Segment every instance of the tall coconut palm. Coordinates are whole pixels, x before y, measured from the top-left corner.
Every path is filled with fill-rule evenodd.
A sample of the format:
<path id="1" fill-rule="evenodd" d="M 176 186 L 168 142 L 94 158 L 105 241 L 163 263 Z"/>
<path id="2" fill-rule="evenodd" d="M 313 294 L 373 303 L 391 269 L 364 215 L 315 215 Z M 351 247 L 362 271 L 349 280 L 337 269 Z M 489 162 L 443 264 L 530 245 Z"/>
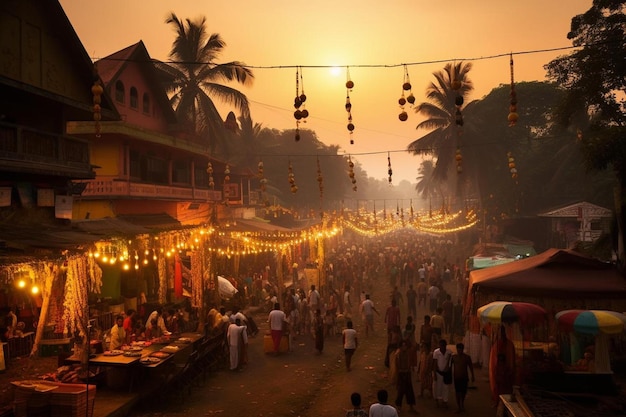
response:
<path id="1" fill-rule="evenodd" d="M 429 199 L 430 204 L 432 205 L 432 198 L 436 193 L 437 189 L 437 185 L 433 178 L 434 164 L 433 160 L 430 159 L 422 161 L 418 169 L 418 173 L 417 182 L 415 189 L 419 195 L 421 195 L 423 199 Z"/>
<path id="2" fill-rule="evenodd" d="M 433 73 L 436 82 L 431 82 L 426 91 L 426 97 L 427 101 L 419 104 L 415 108 L 415 112 L 426 118 L 417 125 L 416 129 L 428 129 L 433 130 L 425 136 L 414 141 L 408 145 L 407 152 L 415 154 L 433 154 L 437 159 L 433 173 L 434 180 L 442 181 L 446 180 L 450 172 L 455 169 L 454 163 L 456 150 L 458 146 L 461 126 L 458 125 L 456 120 L 457 104 L 460 96 L 464 101 L 469 92 L 473 90 L 473 84 L 467 76 L 473 64 L 462 62 L 446 64 L 443 71 Z"/>
<path id="3" fill-rule="evenodd" d="M 216 107 L 214 99 L 235 106 L 243 116 L 249 116 L 249 103 L 247 97 L 239 91 L 221 83 L 235 81 L 243 85 L 250 85 L 253 80 L 253 73 L 242 62 L 236 61 L 220 64 L 216 61 L 226 44 L 219 34 L 215 33 L 208 35 L 206 29 L 206 17 L 193 21 L 189 19 L 181 20 L 172 12 L 165 22 L 175 27 L 176 37 L 169 55 L 175 75 L 167 90 L 171 95 L 171 102 L 180 120 L 192 127 L 197 133 L 207 138 L 209 149 L 213 152 L 217 151 L 226 152 L 228 148 L 227 137 L 223 120 Z"/>

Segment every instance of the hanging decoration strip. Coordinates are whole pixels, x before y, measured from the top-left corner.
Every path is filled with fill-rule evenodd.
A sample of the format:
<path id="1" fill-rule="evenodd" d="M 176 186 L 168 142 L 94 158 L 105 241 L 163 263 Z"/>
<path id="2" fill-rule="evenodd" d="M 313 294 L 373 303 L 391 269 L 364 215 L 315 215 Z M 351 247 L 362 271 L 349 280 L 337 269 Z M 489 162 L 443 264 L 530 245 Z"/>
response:
<path id="1" fill-rule="evenodd" d="M 288 181 L 290 185 L 290 190 L 293 194 L 297 193 L 298 189 L 298 188 L 295 182 L 295 175 L 293 172 L 293 168 L 291 160 L 289 160 L 288 163 Z"/>
<path id="2" fill-rule="evenodd" d="M 211 162 L 208 162 L 207 168 L 208 180 L 208 185 L 211 190 L 214 190 L 215 186 L 215 184 L 213 174 L 213 167 Z"/>
<path id="3" fill-rule="evenodd" d="M 224 172 L 223 189 L 224 203 L 227 207 L 229 205 L 230 197 L 230 189 L 228 186 L 230 179 L 230 168 L 229 164 L 226 164 Z"/>
<path id="4" fill-rule="evenodd" d="M 317 167 L 317 179 L 320 195 L 320 200 L 322 200 L 324 195 L 324 190 L 323 177 L 321 169 L 319 157 L 318 156 L 316 161 Z"/>
<path id="5" fill-rule="evenodd" d="M 515 126 L 518 119 L 517 106 L 517 97 L 515 89 L 514 74 L 514 65 L 513 56 L 511 52 L 510 59 L 510 76 L 511 80 L 510 89 L 510 104 L 508 118 L 509 126 L 511 127 Z"/>
<path id="6" fill-rule="evenodd" d="M 407 65 L 404 65 L 404 77 L 401 96 L 398 102 L 400 106 L 401 111 L 399 115 L 399 120 L 403 122 L 408 120 L 408 113 L 406 112 L 404 107 L 407 102 L 412 106 L 415 102 L 415 98 L 411 91 L 412 88 L 409 77 Z M 408 95 L 405 99 L 405 92 L 408 92 Z"/>
<path id="7" fill-rule="evenodd" d="M 350 97 L 350 93 L 354 86 L 354 82 L 350 78 L 349 66 L 347 69 L 347 73 L 346 90 L 347 88 L 345 108 L 348 113 L 348 121 L 347 128 L 349 132 L 350 138 L 350 144 L 353 145 L 354 143 L 353 132 L 355 128 L 353 121 L 351 110 L 352 110 L 352 106 Z"/>
<path id="8" fill-rule="evenodd" d="M 101 97 L 104 91 L 102 84 L 101 86 L 100 78 L 98 73 L 97 64 L 94 64 L 93 73 L 94 71 L 93 77 L 94 83 L 91 90 L 93 97 L 93 109 L 94 127 L 96 139 L 101 137 Z"/>
<path id="9" fill-rule="evenodd" d="M 297 143 L 300 139 L 300 131 L 299 133 L 300 121 L 305 122 L 309 114 L 305 104 L 307 97 L 304 92 L 304 87 L 302 71 L 301 67 L 296 67 L 296 94 L 294 100 L 294 106 L 296 110 L 294 112 L 294 117 L 296 120 L 296 127 L 295 140 Z"/>
<path id="10" fill-rule="evenodd" d="M 517 183 L 517 179 L 518 175 L 515 160 L 513 156 L 512 152 L 508 151 L 507 154 L 508 166 L 511 174 L 511 178 Z"/>
<path id="11" fill-rule="evenodd" d="M 357 186 L 356 184 L 357 182 L 354 171 L 354 164 L 352 160 L 351 161 L 351 156 L 348 156 L 348 174 L 352 184 L 352 188 L 355 193 L 357 190 Z"/>
<path id="12" fill-rule="evenodd" d="M 389 185 L 392 185 L 392 178 L 393 172 L 391 164 L 390 154 L 388 152 L 388 158 L 387 156 L 388 162 L 388 181 Z"/>

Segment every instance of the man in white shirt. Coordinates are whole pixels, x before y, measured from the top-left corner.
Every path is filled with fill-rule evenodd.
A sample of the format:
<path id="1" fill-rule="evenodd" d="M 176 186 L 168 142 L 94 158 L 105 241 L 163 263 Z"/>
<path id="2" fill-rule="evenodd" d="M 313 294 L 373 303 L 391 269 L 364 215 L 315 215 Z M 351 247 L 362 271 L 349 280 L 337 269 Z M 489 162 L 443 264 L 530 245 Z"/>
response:
<path id="1" fill-rule="evenodd" d="M 269 314 L 268 319 L 274 350 L 274 354 L 278 356 L 280 348 L 280 343 L 282 338 L 283 330 L 284 323 L 287 322 L 285 313 L 280 309 L 280 304 L 275 302 L 274 308 Z"/>
<path id="2" fill-rule="evenodd" d="M 375 312 L 379 314 L 370 298 L 370 294 L 365 294 L 365 300 L 361 304 L 360 311 L 364 319 L 366 325 L 365 332 L 366 337 L 368 336 L 369 330 L 374 331 L 373 324 L 373 313 Z"/>
<path id="3" fill-rule="evenodd" d="M 309 301 L 310 310 L 313 312 L 319 308 L 320 308 L 320 295 L 318 291 L 317 292 L 316 287 L 315 285 L 311 285 L 310 290 L 308 295 Z"/>
<path id="4" fill-rule="evenodd" d="M 351 360 L 354 353 L 358 345 L 357 333 L 353 326 L 353 322 L 349 319 L 346 324 L 347 328 L 342 331 L 342 335 L 344 351 L 346 371 L 351 371 Z"/>
<path id="5" fill-rule="evenodd" d="M 370 406 L 369 413 L 369 417 L 398 417 L 397 411 L 392 405 L 387 404 L 388 397 L 388 393 L 385 389 L 377 391 L 377 395 L 378 403 L 375 403 Z"/>
<path id="6" fill-rule="evenodd" d="M 351 318 L 352 311 L 352 307 L 350 295 L 350 289 L 347 285 L 343 296 L 343 313 L 347 318 Z"/>
<path id="7" fill-rule="evenodd" d="M 227 331 L 227 337 L 229 349 L 230 366 L 230 370 L 240 370 L 242 364 L 239 355 L 240 351 L 243 346 L 247 345 L 248 341 L 246 327 L 242 325 L 240 320 L 238 317 L 234 323 L 230 324 Z"/>
<path id="8" fill-rule="evenodd" d="M 162 315 L 162 307 L 158 307 L 149 315 L 145 325 L 146 329 L 152 328 L 152 320 L 155 319 L 157 320 L 157 327 L 161 330 L 161 334 L 166 335 L 171 334 L 166 327 L 165 322 Z"/>
<path id="9" fill-rule="evenodd" d="M 449 389 L 451 382 L 452 384 L 451 363 L 452 352 L 447 349 L 447 343 L 445 339 L 441 339 L 439 343 L 439 348 L 433 352 L 433 366 L 434 396 L 437 402 L 437 406 L 448 407 Z M 449 372 L 449 378 L 446 382 L 443 375 Z"/>
<path id="10" fill-rule="evenodd" d="M 115 350 L 119 348 L 126 343 L 126 334 L 123 325 L 124 318 L 121 314 L 116 317 L 116 324 L 111 328 L 110 335 L 110 339 L 109 350 Z"/>

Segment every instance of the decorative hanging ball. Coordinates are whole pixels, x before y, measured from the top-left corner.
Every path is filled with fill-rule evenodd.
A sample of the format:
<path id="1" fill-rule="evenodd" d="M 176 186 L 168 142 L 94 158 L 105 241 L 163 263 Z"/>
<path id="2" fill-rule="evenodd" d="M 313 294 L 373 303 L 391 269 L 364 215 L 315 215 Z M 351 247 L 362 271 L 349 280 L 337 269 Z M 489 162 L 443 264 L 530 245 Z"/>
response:
<path id="1" fill-rule="evenodd" d="M 299 131 L 296 131 L 295 136 L 295 140 L 296 142 L 300 141 L 301 138 L 300 135 Z"/>
<path id="2" fill-rule="evenodd" d="M 303 92 L 299 97 L 301 103 L 302 103 L 306 102 L 307 97 Z"/>
<path id="3" fill-rule="evenodd" d="M 462 82 L 460 80 L 456 80 L 456 79 L 452 81 L 451 86 L 454 91 L 459 90 L 462 86 Z"/>
<path id="4" fill-rule="evenodd" d="M 96 104 L 101 104 L 101 95 L 94 95 L 93 98 L 93 103 Z"/>
<path id="5" fill-rule="evenodd" d="M 400 106 L 404 106 L 406 104 L 406 100 L 405 97 L 401 97 L 398 101 L 398 102 Z"/>
<path id="6" fill-rule="evenodd" d="M 461 126 L 463 126 L 464 122 L 463 121 L 463 117 L 461 112 L 460 109 L 457 108 L 455 116 L 455 121 L 456 125 Z"/>
<path id="7" fill-rule="evenodd" d="M 354 87 L 354 82 L 352 80 L 348 80 L 346 83 L 346 88 L 351 89 Z"/>
<path id="8" fill-rule="evenodd" d="M 350 145 L 353 145 L 354 143 L 354 141 L 351 137 L 350 141 Z"/>
<path id="9" fill-rule="evenodd" d="M 98 113 L 102 112 L 101 111 L 101 107 L 100 104 L 94 104 L 93 108 L 93 112 Z"/>
<path id="10" fill-rule="evenodd" d="M 225 167 L 224 173 L 225 175 L 229 175 L 231 173 L 229 165 L 227 164 Z"/>
<path id="11" fill-rule="evenodd" d="M 413 104 L 415 103 L 415 97 L 412 93 L 408 95 L 406 99 L 408 103 Z"/>
<path id="12" fill-rule="evenodd" d="M 298 120 L 302 119 L 302 111 L 298 110 L 297 109 L 294 113 L 294 117 L 297 121 Z"/>
<path id="13" fill-rule="evenodd" d="M 404 122 L 405 121 L 408 119 L 408 115 L 406 111 L 402 111 L 399 115 L 399 120 Z"/>
<path id="14" fill-rule="evenodd" d="M 348 99 L 345 105 L 346 111 L 350 112 L 351 110 L 352 105 Z"/>
<path id="15" fill-rule="evenodd" d="M 460 150 L 458 148 L 455 155 L 455 159 L 457 162 L 458 163 L 462 162 L 462 155 Z"/>
<path id="16" fill-rule="evenodd" d="M 508 119 L 509 123 L 512 127 L 518 120 L 519 116 L 517 112 L 511 112 L 510 114 L 509 112 Z"/>
<path id="17" fill-rule="evenodd" d="M 93 95 L 96 96 L 100 96 L 102 95 L 104 91 L 102 86 L 97 80 L 92 87 L 91 90 Z"/>
<path id="18" fill-rule="evenodd" d="M 349 172 L 349 176 L 350 178 L 354 178 L 355 177 L 355 173 L 353 172 Z"/>
<path id="19" fill-rule="evenodd" d="M 347 128 L 350 132 L 354 131 L 355 127 L 353 123 L 348 123 Z"/>
<path id="20" fill-rule="evenodd" d="M 516 167 L 515 162 L 511 161 L 512 158 L 509 159 L 508 167 L 511 169 L 515 169 Z"/>
<path id="21" fill-rule="evenodd" d="M 93 116 L 94 121 L 100 121 L 101 119 L 101 113 L 99 112 L 95 112 L 94 111 Z"/>
<path id="22" fill-rule="evenodd" d="M 291 192 L 295 194 L 298 190 L 298 187 L 296 185 L 292 185 L 294 186 L 291 186 Z"/>
<path id="23" fill-rule="evenodd" d="M 208 172 L 210 176 L 213 172 L 212 162 L 208 162 L 207 167 L 207 174 Z"/>
<path id="24" fill-rule="evenodd" d="M 352 189 L 353 189 L 354 193 L 355 192 L 357 191 L 357 187 L 355 184 Z"/>
<path id="25" fill-rule="evenodd" d="M 294 99 L 294 107 L 297 109 L 301 108 L 302 102 L 299 96 Z"/>
<path id="26" fill-rule="evenodd" d="M 412 87 L 410 83 L 409 82 L 405 82 L 404 84 L 403 82 L 403 90 L 408 91 L 409 89 L 410 91 Z"/>
<path id="27" fill-rule="evenodd" d="M 309 114 L 308 110 L 304 109 L 301 111 L 301 115 L 303 119 L 306 119 L 309 115 Z"/>
<path id="28" fill-rule="evenodd" d="M 462 106 L 464 102 L 464 100 L 463 96 L 459 95 L 458 94 L 455 98 L 455 105 L 458 106 Z"/>

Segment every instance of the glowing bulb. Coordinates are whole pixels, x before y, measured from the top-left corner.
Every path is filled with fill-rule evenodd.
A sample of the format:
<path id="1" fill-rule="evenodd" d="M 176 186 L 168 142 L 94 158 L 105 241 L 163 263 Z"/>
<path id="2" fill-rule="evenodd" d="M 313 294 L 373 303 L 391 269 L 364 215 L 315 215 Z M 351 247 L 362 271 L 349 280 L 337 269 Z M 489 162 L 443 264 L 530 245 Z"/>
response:
<path id="1" fill-rule="evenodd" d="M 23 280 L 19 280 L 21 281 L 18 281 L 17 286 L 20 288 L 25 288 L 26 284 L 27 283 Z"/>
<path id="2" fill-rule="evenodd" d="M 33 286 L 31 289 L 32 294 L 38 294 L 39 292 L 39 288 L 37 286 Z"/>
<path id="3" fill-rule="evenodd" d="M 139 269 L 139 265 L 137 264 L 135 264 L 134 268 L 135 266 L 135 270 L 138 270 Z"/>
<path id="4" fill-rule="evenodd" d="M 130 266 L 129 268 L 129 264 L 125 263 L 123 267 L 124 270 L 129 270 Z"/>
<path id="5" fill-rule="evenodd" d="M 107 262 L 109 261 L 108 257 L 105 255 L 104 257 L 103 255 L 102 261 L 106 263 Z"/>

